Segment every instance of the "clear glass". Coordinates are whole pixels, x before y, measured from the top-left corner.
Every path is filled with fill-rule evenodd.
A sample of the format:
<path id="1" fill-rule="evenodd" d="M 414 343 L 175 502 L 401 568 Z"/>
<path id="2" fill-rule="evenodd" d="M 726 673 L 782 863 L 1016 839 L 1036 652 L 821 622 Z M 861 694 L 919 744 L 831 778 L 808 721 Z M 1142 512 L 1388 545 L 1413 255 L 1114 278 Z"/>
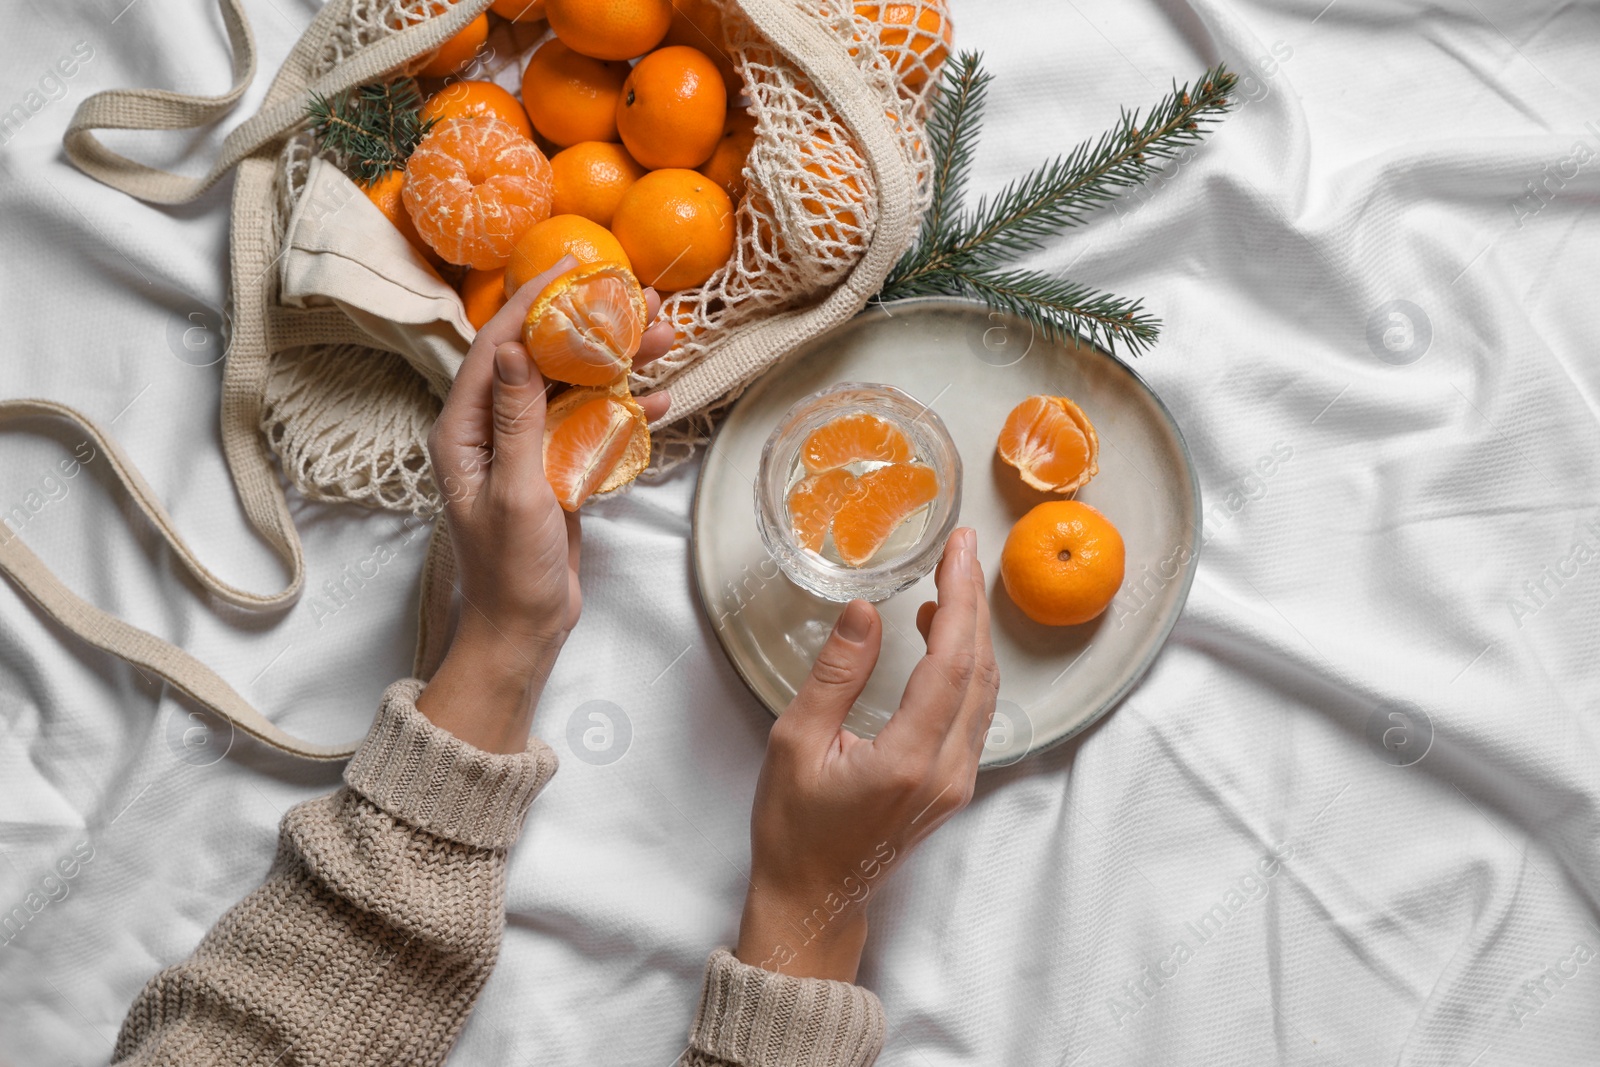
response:
<path id="1" fill-rule="evenodd" d="M 897 388 L 883 384 L 845 382 L 814 393 L 797 402 L 778 423 L 764 446 L 755 487 L 756 510 L 762 541 L 785 575 L 799 586 L 827 600 L 845 602 L 856 598 L 881 602 L 917 582 L 934 568 L 956 523 L 960 507 L 962 464 L 943 421 L 928 407 Z M 860 567 L 843 563 L 828 535 L 819 552 L 805 547 L 796 538 L 788 507 L 789 491 L 806 475 L 800 451 L 810 433 L 832 420 L 857 413 L 873 414 L 896 426 L 911 441 L 914 461 L 933 469 L 938 486 L 933 501 L 908 516 L 870 560 Z M 851 465 L 857 475 L 885 463 L 871 460 Z"/>

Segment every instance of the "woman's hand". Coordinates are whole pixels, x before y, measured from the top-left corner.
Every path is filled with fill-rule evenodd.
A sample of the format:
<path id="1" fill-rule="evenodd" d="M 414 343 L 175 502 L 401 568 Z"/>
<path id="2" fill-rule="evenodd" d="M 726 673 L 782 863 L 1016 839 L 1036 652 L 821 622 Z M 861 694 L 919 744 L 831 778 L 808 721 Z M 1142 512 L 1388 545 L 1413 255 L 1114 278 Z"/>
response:
<path id="1" fill-rule="evenodd" d="M 525 749 L 534 705 L 567 634 L 576 623 L 582 606 L 578 575 L 580 532 L 578 516 L 561 510 L 541 465 L 547 385 L 520 342 L 522 323 L 533 301 L 552 278 L 577 264 L 570 255 L 524 285 L 477 334 L 430 437 L 429 449 L 455 552 L 462 602 L 460 620 L 446 657 L 418 701 L 418 708 L 432 721 L 479 748 L 502 753 Z M 670 324 L 659 321 L 645 331 L 636 365 L 664 354 L 673 340 Z M 666 393 L 640 398 L 647 418 L 659 418 L 669 406 Z M 645 290 L 650 318 L 660 309 L 660 297 Z"/>
<path id="2" fill-rule="evenodd" d="M 846 606 L 804 685 L 773 727 L 752 811 L 752 874 L 735 955 L 745 963 L 795 975 L 853 981 L 866 933 L 865 899 L 916 843 L 969 802 L 998 687 L 982 573 L 972 529 L 960 529 L 950 538 L 936 576 L 939 603 L 924 603 L 916 617 L 927 651 L 913 671 L 897 711 L 874 740 L 863 740 L 841 726 L 874 670 L 882 639 L 882 621 L 873 606 L 859 599 Z"/>

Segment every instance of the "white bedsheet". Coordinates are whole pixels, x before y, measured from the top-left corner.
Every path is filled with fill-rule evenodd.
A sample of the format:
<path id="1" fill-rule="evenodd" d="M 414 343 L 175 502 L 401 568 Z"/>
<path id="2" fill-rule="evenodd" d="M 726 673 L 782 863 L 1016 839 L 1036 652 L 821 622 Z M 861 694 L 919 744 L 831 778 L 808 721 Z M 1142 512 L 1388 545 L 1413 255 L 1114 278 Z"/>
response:
<path id="1" fill-rule="evenodd" d="M 1596 716 L 1600 709 L 1600 464 L 1597 272 L 1600 268 L 1600 16 L 1593 5 L 1451 0 L 1435 5 L 1315 0 L 1289 4 L 954 1 L 959 45 L 984 50 L 996 80 L 974 186 L 986 191 L 1220 58 L 1249 73 L 1242 108 L 1184 165 L 1038 256 L 1038 263 L 1146 300 L 1168 323 L 1161 345 L 1137 363 L 1185 427 L 1208 501 L 1205 551 L 1187 610 L 1153 671 L 1115 713 L 1077 742 L 983 778 L 976 800 L 880 891 L 861 979 L 884 997 L 891 1027 L 883 1064 L 1568 1064 L 1600 1062 Z M 746 818 L 768 720 L 726 663 L 692 596 L 686 541 L 694 468 L 585 513 L 586 609 L 535 727 L 565 758 L 514 856 L 505 950 L 453 1063 L 668 1064 L 683 1046 L 706 950 L 733 937 L 747 864 Z M 265 874 L 282 811 L 335 783 L 335 770 L 296 766 L 238 742 L 220 761 L 183 760 L 184 709 L 129 668 L 63 638 L 8 587 L 0 602 L 0 912 L 27 916 L 0 948 L 0 1062 L 39 1065 L 103 1062 L 129 1000 Z M 282 576 L 242 521 L 217 448 L 218 369 L 175 357 L 175 333 L 213 320 L 223 294 L 227 185 L 190 208 L 155 210 L 100 187 L 64 164 L 58 139 L 77 102 L 100 88 L 141 84 L 217 93 L 229 82 L 225 37 L 211 0 L 24 0 L 0 40 L 0 107 L 40 105 L 0 145 L 1 394 L 58 397 L 110 423 L 204 558 L 233 581 L 266 590 Z M 406 670 L 420 545 L 412 544 L 340 606 L 319 591 L 401 534 L 394 518 L 299 504 L 311 573 L 307 596 L 281 619 L 240 628 L 201 605 L 145 530 L 112 504 L 95 464 L 61 475 L 76 439 L 3 431 L 0 506 L 39 552 L 94 602 L 186 645 L 293 732 L 334 741 L 361 733 L 384 683 Z M 567 725 L 591 699 L 621 708 L 632 734 L 625 756 L 605 766 L 572 757 Z M 264 66 L 240 118 L 315 9 L 310 0 L 250 3 Z M 222 131 L 198 138 L 115 137 L 128 151 L 197 168 Z M 72 77 L 49 74 L 79 48 Z"/>

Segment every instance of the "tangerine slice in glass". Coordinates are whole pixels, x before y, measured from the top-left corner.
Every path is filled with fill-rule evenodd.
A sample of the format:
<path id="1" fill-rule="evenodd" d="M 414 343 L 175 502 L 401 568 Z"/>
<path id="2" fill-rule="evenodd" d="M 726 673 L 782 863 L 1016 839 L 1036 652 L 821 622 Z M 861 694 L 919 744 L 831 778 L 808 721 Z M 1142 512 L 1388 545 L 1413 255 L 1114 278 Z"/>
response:
<path id="1" fill-rule="evenodd" d="M 803 443 L 801 451 L 802 461 L 807 471 L 813 473 L 846 466 L 851 463 L 869 461 L 900 463 L 910 460 L 914 454 L 911 442 L 901 430 L 890 421 L 874 414 L 862 412 L 833 419 L 812 432 Z"/>
<path id="2" fill-rule="evenodd" d="M 787 501 L 791 526 L 797 541 L 804 547 L 813 551 L 820 551 L 837 511 L 855 493 L 857 477 L 841 467 L 805 476 L 790 490 Z"/>
<path id="3" fill-rule="evenodd" d="M 1037 395 L 1020 402 L 1008 415 L 998 438 L 997 449 L 1001 459 L 1018 470 L 1024 482 L 1035 489 L 1063 494 L 1075 491 L 1097 474 L 1098 436 L 1088 418 L 1077 404 L 1065 397 Z"/>
<path id="4" fill-rule="evenodd" d="M 939 479 L 931 467 L 916 463 L 896 463 L 869 471 L 858 478 L 854 493 L 834 513 L 832 530 L 835 548 L 841 560 L 852 567 L 860 567 L 869 562 L 904 522 L 937 496 Z"/>
<path id="5" fill-rule="evenodd" d="M 592 494 L 608 492 L 632 481 L 649 463 L 650 437 L 644 412 L 627 391 L 624 382 L 605 388 L 573 388 L 552 399 L 547 407 L 543 452 L 545 473 L 561 507 L 568 512 L 577 511 Z"/>
<path id="6" fill-rule="evenodd" d="M 552 172 L 548 160 L 533 142 L 504 121 L 488 116 L 447 119 L 433 126 L 407 160 L 403 200 L 417 230 L 430 247 L 448 262 L 486 270 L 506 265 L 518 235 L 549 216 L 552 196 Z"/>
<path id="7" fill-rule="evenodd" d="M 641 286 L 630 272 L 612 263 L 580 265 L 550 281 L 530 308 L 523 327 L 523 343 L 543 375 L 552 380 L 588 386 L 605 385 L 628 373 L 640 345 L 647 318 L 647 307 Z"/>

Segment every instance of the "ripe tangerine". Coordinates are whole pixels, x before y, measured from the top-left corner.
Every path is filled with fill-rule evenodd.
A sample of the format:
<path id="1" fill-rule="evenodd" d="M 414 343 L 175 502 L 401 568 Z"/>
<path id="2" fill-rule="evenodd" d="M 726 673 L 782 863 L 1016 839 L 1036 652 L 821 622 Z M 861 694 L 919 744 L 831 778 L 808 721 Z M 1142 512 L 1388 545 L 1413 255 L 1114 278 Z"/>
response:
<path id="1" fill-rule="evenodd" d="M 613 217 L 612 230 L 630 260 L 641 283 L 671 292 L 701 285 L 732 256 L 735 238 L 733 205 L 721 187 L 697 171 L 673 168 L 650 171 L 625 192 Z"/>
<path id="2" fill-rule="evenodd" d="M 1033 621 L 1052 626 L 1078 625 L 1096 618 L 1109 605 L 1123 582 L 1125 566 L 1125 546 L 1119 531 L 1100 511 L 1075 499 L 1040 503 L 1013 525 L 1001 553 L 1002 582 L 1014 603 Z"/>
<path id="3" fill-rule="evenodd" d="M 646 168 L 694 168 L 708 161 L 722 136 L 727 112 L 725 84 L 713 61 L 702 51 L 682 44 L 656 49 L 639 61 L 627 77 L 615 113 L 616 130 L 632 156 Z"/>
<path id="4" fill-rule="evenodd" d="M 403 195 L 405 205 L 421 237 L 448 262 L 485 269 L 506 265 L 517 236 L 548 216 L 551 198 L 551 171 L 548 161 L 533 142 L 499 119 L 480 117 L 448 119 L 432 128 L 408 159 Z"/>

